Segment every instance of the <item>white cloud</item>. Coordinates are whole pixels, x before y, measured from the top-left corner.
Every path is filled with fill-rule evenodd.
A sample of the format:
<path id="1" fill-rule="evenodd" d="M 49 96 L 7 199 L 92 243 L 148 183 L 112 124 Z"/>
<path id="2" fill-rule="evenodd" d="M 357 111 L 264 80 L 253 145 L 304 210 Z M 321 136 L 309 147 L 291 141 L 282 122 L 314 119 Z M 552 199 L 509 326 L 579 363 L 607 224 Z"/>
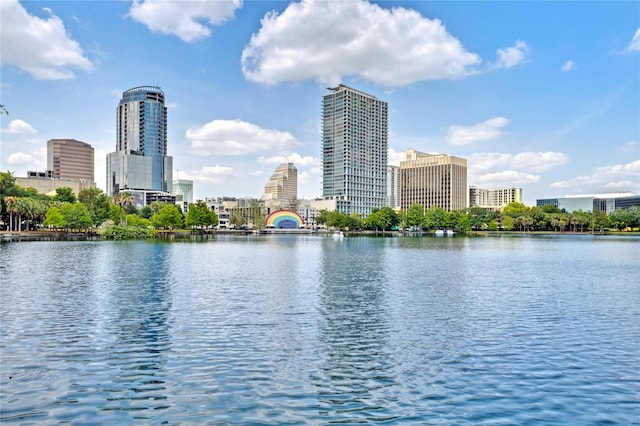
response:
<path id="1" fill-rule="evenodd" d="M 8 134 L 24 136 L 31 136 L 36 134 L 37 132 L 32 126 L 23 120 L 15 119 L 10 122 L 8 126 L 4 129 L 2 129 L 2 134 Z"/>
<path id="2" fill-rule="evenodd" d="M 614 191 L 625 191 L 636 192 L 640 187 L 640 159 L 629 163 L 597 167 L 591 171 L 590 175 L 582 175 L 566 180 L 553 182 L 551 186 L 555 188 L 579 188 L 583 192 Z M 591 189 L 591 191 L 584 191 L 585 187 Z"/>
<path id="3" fill-rule="evenodd" d="M 220 184 L 226 182 L 228 178 L 233 177 L 233 169 L 230 167 L 216 165 L 214 166 L 206 166 L 194 171 L 181 172 L 181 178 L 191 180 L 195 182 L 203 182 L 216 184 Z"/>
<path id="4" fill-rule="evenodd" d="M 500 153 L 474 153 L 468 157 L 468 175 L 469 184 L 484 187 L 489 189 L 502 187 L 537 183 L 540 179 L 542 173 L 552 168 L 560 166 L 567 162 L 568 158 L 565 154 L 557 152 L 523 152 L 518 154 Z"/>
<path id="5" fill-rule="evenodd" d="M 509 119 L 502 117 L 495 117 L 483 122 L 470 126 L 453 125 L 448 128 L 447 140 L 450 144 L 457 145 L 461 145 L 474 143 L 474 142 L 497 138 L 502 134 L 501 129 L 509 123 Z"/>
<path id="6" fill-rule="evenodd" d="M 527 55 L 529 51 L 529 47 L 527 45 L 524 41 L 518 40 L 514 46 L 503 49 L 498 49 L 497 52 L 498 57 L 498 61 L 496 65 L 501 68 L 510 68 L 521 63 L 525 60 Z"/>
<path id="7" fill-rule="evenodd" d="M 175 35 L 186 42 L 192 42 L 211 36 L 210 25 L 221 25 L 229 19 L 233 18 L 235 10 L 242 7 L 242 0 L 190 1 L 135 0 L 134 0 L 129 13 L 133 19 L 145 25 L 152 31 L 164 34 Z"/>
<path id="8" fill-rule="evenodd" d="M 577 70 L 577 65 L 573 60 L 569 60 L 565 62 L 561 68 L 562 71 L 565 72 Z"/>
<path id="9" fill-rule="evenodd" d="M 33 155 L 27 153 L 17 152 L 9 155 L 8 159 L 8 163 L 14 165 L 26 165 L 33 164 L 35 161 Z"/>
<path id="10" fill-rule="evenodd" d="M 186 137 L 191 140 L 193 152 L 204 155 L 244 155 L 264 152 L 277 153 L 288 150 L 299 143 L 295 137 L 288 132 L 270 129 L 264 129 L 254 124 L 238 120 L 214 120 L 201 127 L 191 128 L 186 131 Z"/>
<path id="11" fill-rule="evenodd" d="M 640 154 L 640 143 L 637 141 L 630 141 L 620 146 L 620 151 L 627 152 L 632 152 L 638 154 Z"/>
<path id="12" fill-rule="evenodd" d="M 516 154 L 500 153 L 481 153 L 472 153 L 468 158 L 468 162 L 470 173 L 476 174 L 492 172 L 503 170 L 513 170 L 540 173 L 550 169 L 567 163 L 568 158 L 565 154 L 558 152 L 524 152 Z"/>
<path id="13" fill-rule="evenodd" d="M 640 28 L 638 29 L 637 29 L 631 41 L 625 50 L 625 52 L 627 52 L 640 51 Z"/>
<path id="14" fill-rule="evenodd" d="M 243 73 L 248 80 L 267 84 L 312 79 L 325 84 L 335 84 L 350 76 L 389 86 L 400 86 L 419 81 L 463 78 L 478 71 L 473 68 L 482 63 L 479 56 L 466 50 L 459 40 L 450 34 L 439 20 L 425 18 L 416 11 L 399 7 L 386 9 L 366 1 L 321 1 L 304 0 L 290 4 L 281 14 L 272 11 L 263 17 L 259 31 L 253 34 L 249 43 L 243 50 L 241 60 Z"/>
<path id="15" fill-rule="evenodd" d="M 69 79 L 76 77 L 71 68 L 91 71 L 95 65 L 85 57 L 79 44 L 69 36 L 61 19 L 54 15 L 49 8 L 43 9 L 50 14 L 49 19 L 43 19 L 29 14 L 17 0 L 3 0 L 0 4 L 0 48 L 2 52 L 2 64 L 15 66 L 31 74 L 33 78 L 41 80 Z"/>
<path id="16" fill-rule="evenodd" d="M 26 170 L 44 170 L 46 167 L 46 148 L 41 148 L 28 152 L 15 152 L 11 154 L 7 157 L 7 162 L 12 165 L 17 166 L 22 166 Z"/>
<path id="17" fill-rule="evenodd" d="M 388 164 L 390 165 L 399 166 L 401 161 L 404 161 L 404 152 L 398 151 L 392 148 L 388 148 Z"/>
<path id="18" fill-rule="evenodd" d="M 479 186 L 489 188 L 494 188 L 510 187 L 518 185 L 537 183 L 540 179 L 540 175 L 512 170 L 506 170 L 498 172 L 490 173 L 478 176 L 474 178 L 473 184 Z"/>
<path id="19" fill-rule="evenodd" d="M 301 166 L 305 167 L 308 166 L 318 166 L 321 164 L 321 160 L 318 158 L 310 156 L 304 156 L 304 157 L 297 153 L 292 153 L 291 155 L 285 156 L 259 157 L 257 161 L 259 164 L 270 165 L 278 165 L 284 163 L 293 163 L 297 168 Z"/>

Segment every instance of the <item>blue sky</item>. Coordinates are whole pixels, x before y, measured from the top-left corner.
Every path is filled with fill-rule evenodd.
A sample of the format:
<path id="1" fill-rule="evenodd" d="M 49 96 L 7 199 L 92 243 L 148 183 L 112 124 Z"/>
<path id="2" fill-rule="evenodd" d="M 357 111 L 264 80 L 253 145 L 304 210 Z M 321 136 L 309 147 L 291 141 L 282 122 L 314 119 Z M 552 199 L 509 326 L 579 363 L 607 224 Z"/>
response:
<path id="1" fill-rule="evenodd" d="M 46 169 L 46 140 L 53 138 L 75 138 L 92 144 L 96 152 L 96 184 L 104 190 L 106 154 L 115 150 L 115 109 L 123 90 L 142 85 L 158 85 L 164 90 L 168 107 L 169 154 L 174 157 L 174 178 L 193 179 L 196 198 L 219 196 L 260 197 L 271 174 L 279 163 L 291 160 L 299 170 L 299 197 L 321 197 L 320 128 L 321 100 L 328 88 L 341 82 L 389 102 L 389 163 L 398 164 L 406 148 L 460 156 L 468 160 L 468 184 L 484 188 L 522 187 L 525 204 L 534 205 L 536 199 L 575 194 L 640 192 L 640 2 L 367 2 L 359 0 L 282 2 L 250 1 L 31 1 L 3 0 L 0 4 L 1 101 L 10 113 L 1 117 L 0 169 L 23 177 L 27 170 Z"/>

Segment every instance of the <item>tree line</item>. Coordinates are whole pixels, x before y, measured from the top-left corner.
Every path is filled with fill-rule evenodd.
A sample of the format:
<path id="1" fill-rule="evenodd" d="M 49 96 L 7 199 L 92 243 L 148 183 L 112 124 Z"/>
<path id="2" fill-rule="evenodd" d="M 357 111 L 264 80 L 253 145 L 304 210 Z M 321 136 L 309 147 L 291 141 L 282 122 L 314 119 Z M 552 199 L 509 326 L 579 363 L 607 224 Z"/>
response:
<path id="1" fill-rule="evenodd" d="M 89 231 L 110 221 L 114 224 L 105 233 L 114 238 L 123 238 L 132 233 L 149 235 L 154 234 L 147 230 L 202 229 L 218 226 L 219 217 L 201 199 L 191 205 L 185 215 L 177 205 L 157 201 L 138 209 L 133 205 L 133 198 L 130 193 L 122 192 L 110 197 L 97 188 L 83 189 L 76 197 L 70 187 L 57 188 L 54 196 L 39 194 L 34 188 L 23 188 L 15 183 L 15 179 L 10 172 L 0 172 L 0 187 L 1 217 L 5 230 L 13 231 L 45 227 L 52 230 Z M 450 212 L 435 206 L 425 209 L 421 204 L 413 204 L 405 211 L 397 212 L 389 207 L 374 209 L 370 215 L 364 219 L 355 214 L 348 215 L 342 212 L 322 210 L 316 219 L 316 223 L 344 230 L 373 230 L 377 232 L 385 232 L 398 229 L 418 232 L 442 229 L 450 229 L 458 232 L 479 231 L 540 231 L 573 232 L 602 231 L 606 229 L 631 230 L 640 227 L 640 206 L 614 210 L 609 216 L 603 211 L 582 211 L 566 212 L 550 205 L 542 207 L 529 207 L 514 201 L 498 212 L 487 211 L 479 206 Z M 229 222 L 237 227 L 251 223 L 260 228 L 265 217 L 261 200 L 252 200 L 247 208 L 233 210 Z"/>
<path id="2" fill-rule="evenodd" d="M 540 231 L 573 232 L 602 231 L 606 229 L 631 230 L 640 227 L 640 207 L 632 207 L 625 209 L 617 209 L 608 215 L 601 211 L 592 212 L 579 210 L 572 212 L 563 211 L 552 205 L 541 207 L 529 207 L 519 202 L 511 202 L 499 212 L 488 211 L 478 206 L 449 212 L 439 207 L 432 206 L 426 209 L 421 204 L 413 204 L 405 211 L 397 212 L 388 207 L 374 210 L 365 220 L 358 216 L 335 211 L 321 211 L 316 220 L 320 224 L 345 230 L 359 230 L 366 229 L 385 232 L 396 229 L 419 232 L 446 229 L 454 230 L 458 232 L 479 231 Z"/>
<path id="3" fill-rule="evenodd" d="M 200 229 L 218 225 L 219 220 L 215 212 L 209 209 L 203 201 L 199 200 L 191 205 L 185 216 L 177 205 L 171 203 L 155 202 L 140 209 L 134 207 L 132 194 L 124 191 L 109 198 L 100 188 L 90 188 L 80 191 L 77 198 L 70 187 L 58 187 L 54 196 L 39 194 L 34 188 L 24 188 L 14 183 L 15 179 L 10 172 L 0 172 L 0 187 L 1 217 L 5 230 L 11 231 L 28 230 L 43 228 L 57 230 L 87 232 L 109 221 L 113 222 L 112 229 L 106 229 L 106 236 L 112 234 L 122 237 L 127 233 L 122 229 L 166 229 L 170 230 L 182 228 Z"/>

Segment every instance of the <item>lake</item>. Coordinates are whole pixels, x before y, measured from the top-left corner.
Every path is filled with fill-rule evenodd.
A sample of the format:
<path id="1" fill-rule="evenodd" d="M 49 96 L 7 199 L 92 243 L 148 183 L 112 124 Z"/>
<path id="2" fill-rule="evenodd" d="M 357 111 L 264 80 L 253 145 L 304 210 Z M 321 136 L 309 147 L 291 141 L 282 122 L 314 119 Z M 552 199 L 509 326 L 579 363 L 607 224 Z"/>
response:
<path id="1" fill-rule="evenodd" d="M 0 424 L 129 424 L 326 424 L 330 423 L 443 424 L 640 424 L 640 237 L 582 235 L 522 235 L 483 237 L 348 237 L 341 240 L 314 235 L 222 236 L 180 242 L 38 241 L 0 243 Z"/>

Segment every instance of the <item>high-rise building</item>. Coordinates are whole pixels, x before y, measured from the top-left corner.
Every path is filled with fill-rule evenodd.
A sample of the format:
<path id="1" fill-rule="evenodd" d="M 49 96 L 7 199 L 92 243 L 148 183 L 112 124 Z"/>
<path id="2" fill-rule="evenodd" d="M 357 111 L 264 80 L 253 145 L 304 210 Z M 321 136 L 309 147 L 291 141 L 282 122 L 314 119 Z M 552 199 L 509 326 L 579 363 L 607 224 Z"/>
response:
<path id="1" fill-rule="evenodd" d="M 95 181 L 94 170 L 94 148 L 87 143 L 73 139 L 52 139 L 47 141 L 47 167 L 52 173 L 52 177 L 56 179 L 63 178 L 82 180 L 93 182 Z"/>
<path id="2" fill-rule="evenodd" d="M 297 170 L 293 163 L 284 163 L 279 165 L 271 176 L 269 180 L 265 185 L 262 199 L 267 200 L 280 200 L 292 202 L 297 199 Z"/>
<path id="3" fill-rule="evenodd" d="M 176 198 L 176 204 L 179 205 L 183 213 L 187 212 L 189 208 L 189 204 L 193 204 L 193 180 L 179 179 L 173 180 L 172 191 Z"/>
<path id="4" fill-rule="evenodd" d="M 426 209 L 435 206 L 448 211 L 465 209 L 467 205 L 467 160 L 462 158 L 443 154 L 429 154 L 410 149 L 405 152 L 405 158 L 400 164 L 400 201 L 402 210 L 407 210 L 413 204 L 420 204 Z"/>
<path id="5" fill-rule="evenodd" d="M 167 193 L 171 191 L 172 181 L 172 157 L 167 155 L 167 111 L 164 93 L 159 87 L 151 86 L 143 86 L 130 89 L 124 92 L 116 110 L 116 151 L 107 155 L 107 194 L 112 195 L 125 190 L 131 192 L 157 191 Z"/>
<path id="6" fill-rule="evenodd" d="M 480 207 L 492 211 L 499 211 L 512 202 L 522 202 L 522 188 L 505 188 L 492 190 L 490 189 L 477 188 L 476 186 L 469 186 L 469 207 Z"/>
<path id="7" fill-rule="evenodd" d="M 400 207 L 400 166 L 387 165 L 387 201 L 385 205 L 390 208 L 395 209 Z"/>
<path id="8" fill-rule="evenodd" d="M 336 200 L 336 210 L 348 214 L 355 213 L 366 218 L 373 209 L 385 206 L 387 193 L 388 104 L 371 95 L 342 85 L 329 89 L 332 93 L 324 96 L 322 106 L 322 156 L 323 178 L 323 198 Z"/>

